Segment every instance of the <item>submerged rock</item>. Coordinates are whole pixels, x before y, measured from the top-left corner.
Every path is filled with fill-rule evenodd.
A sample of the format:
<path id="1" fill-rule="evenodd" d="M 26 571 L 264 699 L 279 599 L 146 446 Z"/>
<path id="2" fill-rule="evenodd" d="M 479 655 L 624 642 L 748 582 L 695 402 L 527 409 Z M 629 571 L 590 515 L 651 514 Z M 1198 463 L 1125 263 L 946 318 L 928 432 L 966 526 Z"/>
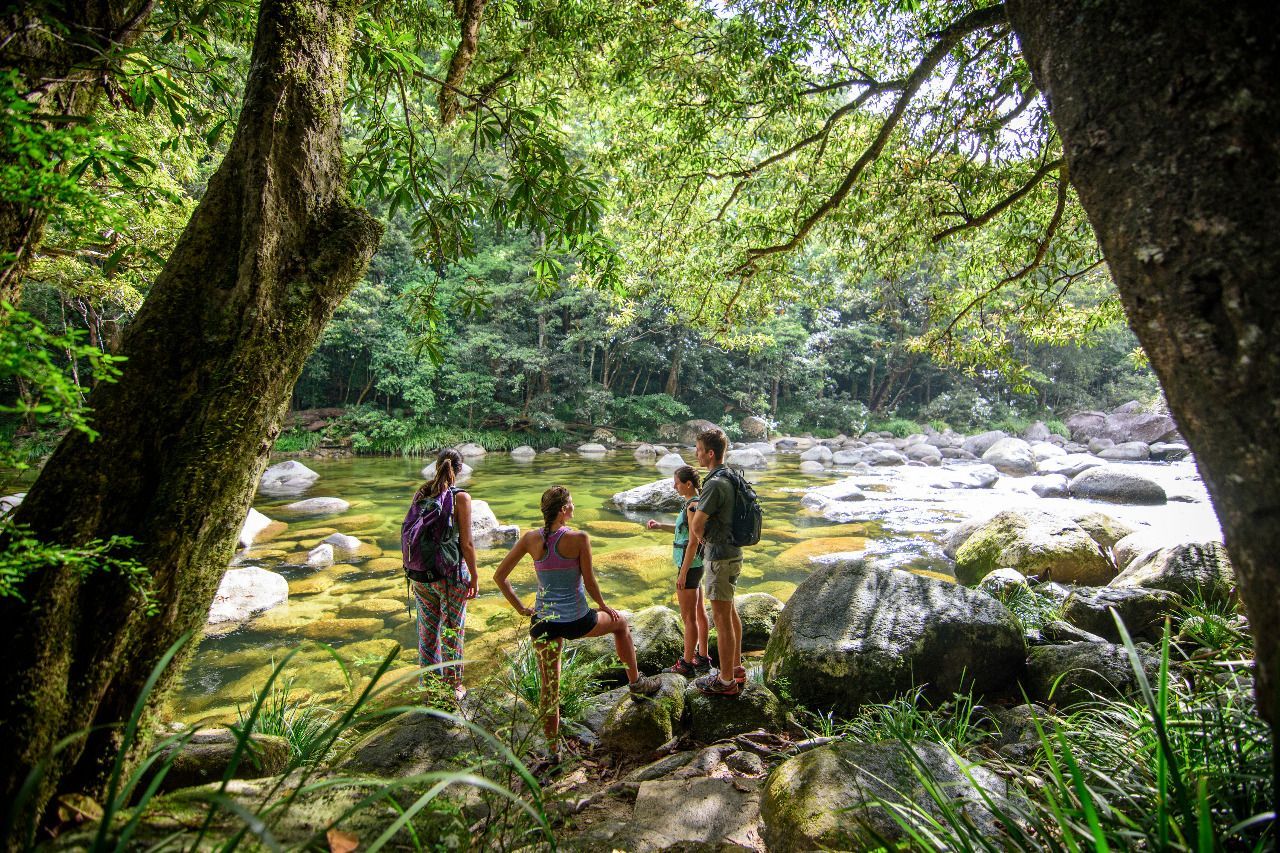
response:
<path id="1" fill-rule="evenodd" d="M 199 730 L 184 744 L 175 745 L 161 750 L 165 758 L 173 757 L 168 771 L 158 790 L 167 791 L 221 781 L 238 751 L 236 734 L 225 728 Z M 249 750 L 241 754 L 232 778 L 239 779 L 253 779 L 282 774 L 287 769 L 290 761 L 290 749 L 286 738 L 254 733 L 250 737 L 252 742 Z"/>
<path id="2" fill-rule="evenodd" d="M 274 521 L 254 508 L 250 508 L 242 527 L 238 540 L 241 547 L 249 547 L 256 541 L 268 539 L 286 529 L 287 525 L 282 522 Z"/>
<path id="3" fill-rule="evenodd" d="M 537 455 L 535 450 L 531 446 L 523 445 L 512 450 L 510 453 L 512 459 L 518 461 L 529 461 L 534 459 Z"/>
<path id="4" fill-rule="evenodd" d="M 292 503 L 285 506 L 280 510 L 300 516 L 319 516 L 340 514 L 346 512 L 350 509 L 350 504 L 345 500 L 334 497 L 315 497 Z"/>
<path id="5" fill-rule="evenodd" d="M 770 684 L 786 678 L 792 697 L 809 707 L 853 715 L 862 704 L 887 701 L 919 685 L 928 685 L 929 694 L 944 698 L 972 683 L 979 694 L 1006 685 L 1021 670 L 1025 648 L 1021 629 L 1011 613 L 989 596 L 953 583 L 893 569 L 869 567 L 862 561 L 852 561 L 816 569 L 800 584 L 781 613 L 765 654 L 766 681 Z"/>

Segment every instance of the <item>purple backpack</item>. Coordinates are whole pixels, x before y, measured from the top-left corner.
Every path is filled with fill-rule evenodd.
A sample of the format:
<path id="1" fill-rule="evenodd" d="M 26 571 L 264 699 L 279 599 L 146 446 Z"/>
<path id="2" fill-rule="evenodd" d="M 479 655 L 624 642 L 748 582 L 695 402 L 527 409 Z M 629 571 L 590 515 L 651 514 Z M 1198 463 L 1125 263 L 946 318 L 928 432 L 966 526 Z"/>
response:
<path id="1" fill-rule="evenodd" d="M 401 540 L 403 569 L 408 580 L 423 583 L 431 583 L 447 579 L 457 579 L 461 557 L 456 537 L 449 535 L 454 526 L 455 489 L 449 488 L 438 496 L 420 501 L 413 501 L 402 524 Z"/>

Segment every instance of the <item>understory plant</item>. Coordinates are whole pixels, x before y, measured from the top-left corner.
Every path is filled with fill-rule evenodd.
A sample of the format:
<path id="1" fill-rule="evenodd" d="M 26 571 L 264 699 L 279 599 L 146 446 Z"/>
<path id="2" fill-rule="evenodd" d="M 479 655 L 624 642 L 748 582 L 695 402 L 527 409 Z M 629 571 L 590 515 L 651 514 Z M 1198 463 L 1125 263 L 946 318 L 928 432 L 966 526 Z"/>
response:
<path id="1" fill-rule="evenodd" d="M 465 766 L 389 779 L 326 772 L 323 762 L 304 763 L 293 772 L 232 789 L 230 783 L 238 766 L 252 755 L 250 733 L 272 725 L 271 718 L 290 705 L 283 672 L 299 649 L 292 650 L 275 667 L 234 730 L 235 745 L 221 783 L 160 795 L 160 789 L 181 749 L 199 730 L 189 729 L 158 739 L 137 767 L 127 767 L 125 758 L 137 741 L 152 689 L 191 635 L 186 635 L 171 647 L 155 667 L 128 720 L 121 723 L 121 746 L 101 803 L 84 804 L 79 813 L 98 817 L 88 825 L 52 827 L 66 835 L 59 843 L 89 851 L 158 850 L 316 849 L 355 842 L 362 851 L 431 846 L 443 821 L 456 829 L 455 841 L 484 848 L 555 849 L 540 784 L 508 746 L 476 723 L 431 707 L 387 706 L 386 699 L 435 667 L 388 679 L 399 649 L 392 649 L 350 703 L 327 719 L 322 730 L 309 729 L 306 742 L 311 755 L 327 755 L 336 766 L 351 746 L 342 737 L 352 729 L 367 729 L 406 711 L 430 716 L 468 733 L 478 747 Z M 11 849 L 35 849 L 39 830 L 26 808 L 51 760 L 75 741 L 68 738 L 34 768 L 16 800 L 7 806 L 0 829 Z M 349 805 L 313 824 L 314 806 L 339 790 L 359 792 Z M 483 804 L 481 820 L 463 814 L 463 807 L 453 793 L 459 786 L 474 789 Z M 343 829 L 367 813 L 364 825 L 377 827 L 377 836 L 354 839 Z M 306 820 L 285 821 L 294 810 L 306 810 Z M 349 677 L 345 666 L 335 653 L 331 656 Z M 175 832 L 173 815 L 184 815 Z M 159 825 L 148 824 L 151 816 L 158 816 Z M 388 821 L 387 809 L 397 816 Z"/>
<path id="2" fill-rule="evenodd" d="M 1026 584 L 1018 583 L 997 587 L 992 594 L 1015 618 L 1024 630 L 1037 630 L 1047 623 L 1061 618 L 1063 610 L 1063 600 L 1037 592 L 1035 588 Z"/>
<path id="3" fill-rule="evenodd" d="M 312 700 L 297 698 L 294 694 L 294 679 L 291 675 L 282 682 L 272 686 L 268 695 L 262 697 L 256 690 L 251 693 L 249 707 L 259 709 L 257 716 L 251 720 L 249 710 L 237 706 L 238 720 L 233 729 L 283 738 L 289 746 L 292 766 L 312 764 L 325 758 L 337 747 L 344 743 L 341 733 L 337 739 L 328 738 L 329 724 L 335 715 L 334 711 L 316 704 Z"/>
<path id="4" fill-rule="evenodd" d="M 995 833 L 939 783 L 924 760 L 903 741 L 924 798 L 889 796 L 878 802 L 900 828 L 906 842 L 878 841 L 890 849 L 993 851 L 1098 851 L 1138 849 L 1192 851 L 1271 849 L 1275 842 L 1271 743 L 1268 729 L 1256 711 L 1249 659 L 1200 658 L 1174 671 L 1169 630 L 1165 632 L 1158 675 L 1151 683 L 1133 641 L 1117 618 L 1139 689 L 1137 697 L 1101 699 L 1056 719 L 1043 712 L 1034 718 L 1039 741 L 1039 761 L 1029 769 L 993 760 L 989 767 L 1014 780 L 1006 796 L 998 796 L 978 785 L 967 768 L 970 783 L 1002 831 Z"/>
<path id="5" fill-rule="evenodd" d="M 592 699 L 605 689 L 599 677 L 601 672 L 616 662 L 608 658 L 589 659 L 581 655 L 581 648 L 565 649 L 562 654 L 560 684 L 560 712 L 562 721 L 579 723 L 589 710 Z M 536 652 L 531 641 L 526 639 L 521 642 L 507 660 L 506 667 L 499 679 L 507 692 L 523 700 L 532 708 L 538 708 L 541 680 L 537 664 Z"/>

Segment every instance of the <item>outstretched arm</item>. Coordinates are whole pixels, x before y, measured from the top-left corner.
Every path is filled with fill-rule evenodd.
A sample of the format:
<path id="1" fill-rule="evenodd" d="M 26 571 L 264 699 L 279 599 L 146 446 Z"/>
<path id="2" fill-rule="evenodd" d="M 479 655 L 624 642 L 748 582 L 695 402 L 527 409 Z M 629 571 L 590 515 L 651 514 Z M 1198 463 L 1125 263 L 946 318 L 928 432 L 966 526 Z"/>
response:
<path id="1" fill-rule="evenodd" d="M 495 572 L 494 581 L 510 605 L 522 615 L 528 617 L 533 616 L 533 610 L 525 606 L 512 587 L 508 578 L 512 570 L 528 552 L 525 536 L 521 536 L 509 553 L 505 556 Z"/>

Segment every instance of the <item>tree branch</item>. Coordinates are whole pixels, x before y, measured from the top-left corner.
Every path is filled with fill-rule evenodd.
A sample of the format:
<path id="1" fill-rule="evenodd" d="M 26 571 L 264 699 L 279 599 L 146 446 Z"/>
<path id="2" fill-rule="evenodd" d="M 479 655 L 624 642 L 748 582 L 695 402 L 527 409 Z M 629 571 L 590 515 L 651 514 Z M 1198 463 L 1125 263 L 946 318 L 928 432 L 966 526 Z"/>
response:
<path id="1" fill-rule="evenodd" d="M 458 47 L 451 58 L 448 70 L 439 95 L 440 122 L 442 127 L 446 127 L 453 122 L 459 112 L 459 103 L 456 94 L 465 78 L 478 50 L 478 34 L 487 0 L 463 0 L 454 4 L 455 15 L 460 19 L 461 39 Z"/>
<path id="2" fill-rule="evenodd" d="M 1057 158 L 1044 164 L 1018 189 L 977 216 L 965 216 L 964 221 L 935 234 L 930 240 L 934 243 L 938 243 L 959 232 L 984 225 L 1025 197 L 1029 193 L 1048 175 L 1060 169 L 1063 164 L 1062 158 Z"/>
<path id="3" fill-rule="evenodd" d="M 971 33 L 1008 22 L 1003 3 L 971 12 L 938 33 L 938 40 L 908 76 L 902 91 L 873 141 L 849 170 L 840 185 L 831 196 L 803 220 L 790 239 L 776 244 L 747 250 L 747 259 L 733 270 L 732 274 L 751 274 L 760 258 L 792 251 L 803 241 L 816 225 L 843 203 L 867 167 L 877 160 L 909 105 L 925 82 L 955 46 Z"/>

